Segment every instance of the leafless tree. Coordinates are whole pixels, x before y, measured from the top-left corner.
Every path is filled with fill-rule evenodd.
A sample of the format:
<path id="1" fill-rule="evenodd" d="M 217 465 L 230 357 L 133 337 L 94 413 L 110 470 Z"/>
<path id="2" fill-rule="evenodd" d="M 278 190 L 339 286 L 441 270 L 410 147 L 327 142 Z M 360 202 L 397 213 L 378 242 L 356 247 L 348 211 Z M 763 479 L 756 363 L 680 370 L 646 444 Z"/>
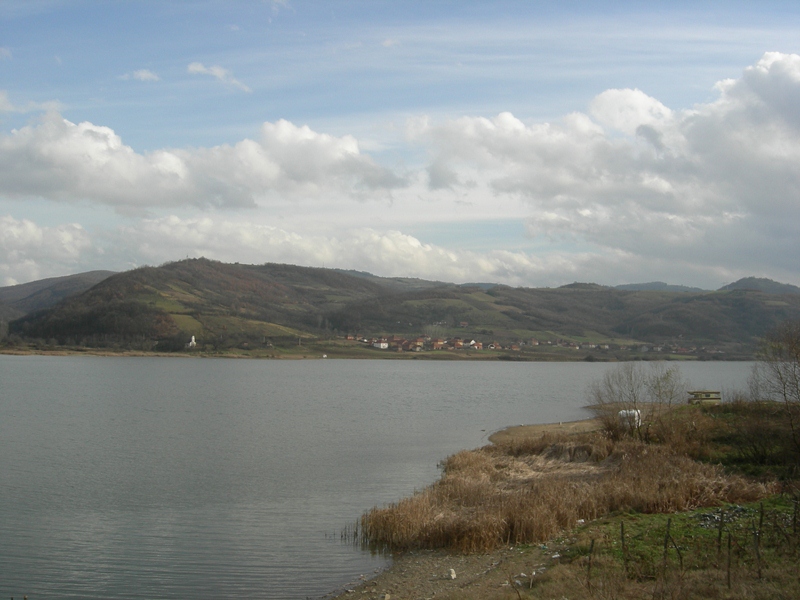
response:
<path id="1" fill-rule="evenodd" d="M 654 425 L 661 428 L 662 420 L 668 417 L 670 408 L 686 399 L 686 385 L 677 367 L 658 362 L 649 363 L 633 362 L 625 362 L 607 371 L 601 380 L 595 382 L 590 386 L 589 395 L 591 403 L 591 410 L 600 418 L 607 433 L 614 437 L 629 434 L 644 440 L 648 440 Z M 627 411 L 628 419 L 620 418 L 621 411 Z M 631 411 L 638 411 L 635 418 L 631 416 Z"/>
<path id="2" fill-rule="evenodd" d="M 769 332 L 763 340 L 750 380 L 751 395 L 754 399 L 776 401 L 783 404 L 795 447 L 800 453 L 800 321 L 787 321 Z"/>

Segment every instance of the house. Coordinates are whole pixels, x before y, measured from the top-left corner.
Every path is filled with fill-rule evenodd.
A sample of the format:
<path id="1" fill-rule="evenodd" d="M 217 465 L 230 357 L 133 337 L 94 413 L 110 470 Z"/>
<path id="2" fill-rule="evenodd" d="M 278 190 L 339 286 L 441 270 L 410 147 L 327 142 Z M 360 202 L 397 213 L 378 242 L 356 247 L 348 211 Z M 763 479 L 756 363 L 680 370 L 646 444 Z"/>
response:
<path id="1" fill-rule="evenodd" d="M 388 340 L 384 339 L 379 339 L 381 340 L 375 340 L 372 344 L 372 346 L 378 349 L 388 349 L 389 345 Z"/>
<path id="2" fill-rule="evenodd" d="M 715 405 L 722 403 L 721 391 L 703 390 L 697 390 L 695 391 L 689 391 L 689 395 L 688 404 Z"/>
<path id="3" fill-rule="evenodd" d="M 392 336 L 387 340 L 389 347 L 394 348 L 401 348 L 406 341 L 406 339 L 401 337 L 396 336 Z"/>
<path id="4" fill-rule="evenodd" d="M 442 350 L 445 346 L 445 340 L 444 340 L 440 338 L 435 338 L 431 340 L 431 346 L 433 350 Z"/>

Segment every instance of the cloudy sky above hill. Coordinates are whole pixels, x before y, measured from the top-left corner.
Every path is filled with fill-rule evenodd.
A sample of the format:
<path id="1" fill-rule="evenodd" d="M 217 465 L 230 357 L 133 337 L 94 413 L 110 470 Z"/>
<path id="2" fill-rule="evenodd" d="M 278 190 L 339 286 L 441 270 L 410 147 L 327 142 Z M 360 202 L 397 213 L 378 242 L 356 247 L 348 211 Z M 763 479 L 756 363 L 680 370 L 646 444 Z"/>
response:
<path id="1" fill-rule="evenodd" d="M 786 2 L 479 2 L 301 1 L 105 2 L 86 0 L 4 0 L 0 5 L 0 286 L 94 269 L 120 270 L 195 256 L 250 263 L 283 262 L 461 282 L 488 281 L 527 286 L 555 286 L 581 280 L 611 285 L 658 280 L 712 289 L 750 274 L 800 286 L 800 5 Z"/>

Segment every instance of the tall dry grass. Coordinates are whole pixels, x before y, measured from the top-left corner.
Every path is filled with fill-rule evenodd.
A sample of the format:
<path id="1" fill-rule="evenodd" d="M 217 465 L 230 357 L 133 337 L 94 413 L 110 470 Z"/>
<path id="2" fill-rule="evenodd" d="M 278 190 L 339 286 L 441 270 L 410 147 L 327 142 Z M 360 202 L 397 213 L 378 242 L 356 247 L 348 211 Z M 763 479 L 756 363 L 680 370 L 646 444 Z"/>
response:
<path id="1" fill-rule="evenodd" d="M 631 439 L 612 441 L 598 434 L 574 438 L 547 438 L 459 452 L 446 460 L 442 477 L 423 491 L 386 507 L 375 507 L 360 518 L 362 540 L 368 545 L 401 550 L 420 548 L 446 548 L 463 552 L 488 551 L 500 545 L 541 542 L 576 524 L 579 519 L 590 520 L 615 511 L 672 512 L 729 502 L 747 502 L 764 497 L 772 491 L 767 485 L 750 482 L 740 477 L 725 475 L 721 468 L 696 462 L 666 446 L 650 445 Z"/>

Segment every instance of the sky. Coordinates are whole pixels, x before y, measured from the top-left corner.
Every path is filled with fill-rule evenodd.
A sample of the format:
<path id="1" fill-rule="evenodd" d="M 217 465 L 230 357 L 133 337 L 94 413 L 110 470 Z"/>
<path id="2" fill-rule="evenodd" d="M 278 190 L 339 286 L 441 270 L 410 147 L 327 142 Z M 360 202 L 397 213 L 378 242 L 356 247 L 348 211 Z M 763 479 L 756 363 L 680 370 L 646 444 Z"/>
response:
<path id="1" fill-rule="evenodd" d="M 277 262 L 455 282 L 491 282 L 530 287 L 553 287 L 578 281 L 612 285 L 657 281 L 713 289 L 750 275 L 800 285 L 800 2 L 681 2 L 281 0 L 123 1 L 0 0 L 0 286 L 97 269 L 118 271 L 193 257 L 254 264 Z"/>

